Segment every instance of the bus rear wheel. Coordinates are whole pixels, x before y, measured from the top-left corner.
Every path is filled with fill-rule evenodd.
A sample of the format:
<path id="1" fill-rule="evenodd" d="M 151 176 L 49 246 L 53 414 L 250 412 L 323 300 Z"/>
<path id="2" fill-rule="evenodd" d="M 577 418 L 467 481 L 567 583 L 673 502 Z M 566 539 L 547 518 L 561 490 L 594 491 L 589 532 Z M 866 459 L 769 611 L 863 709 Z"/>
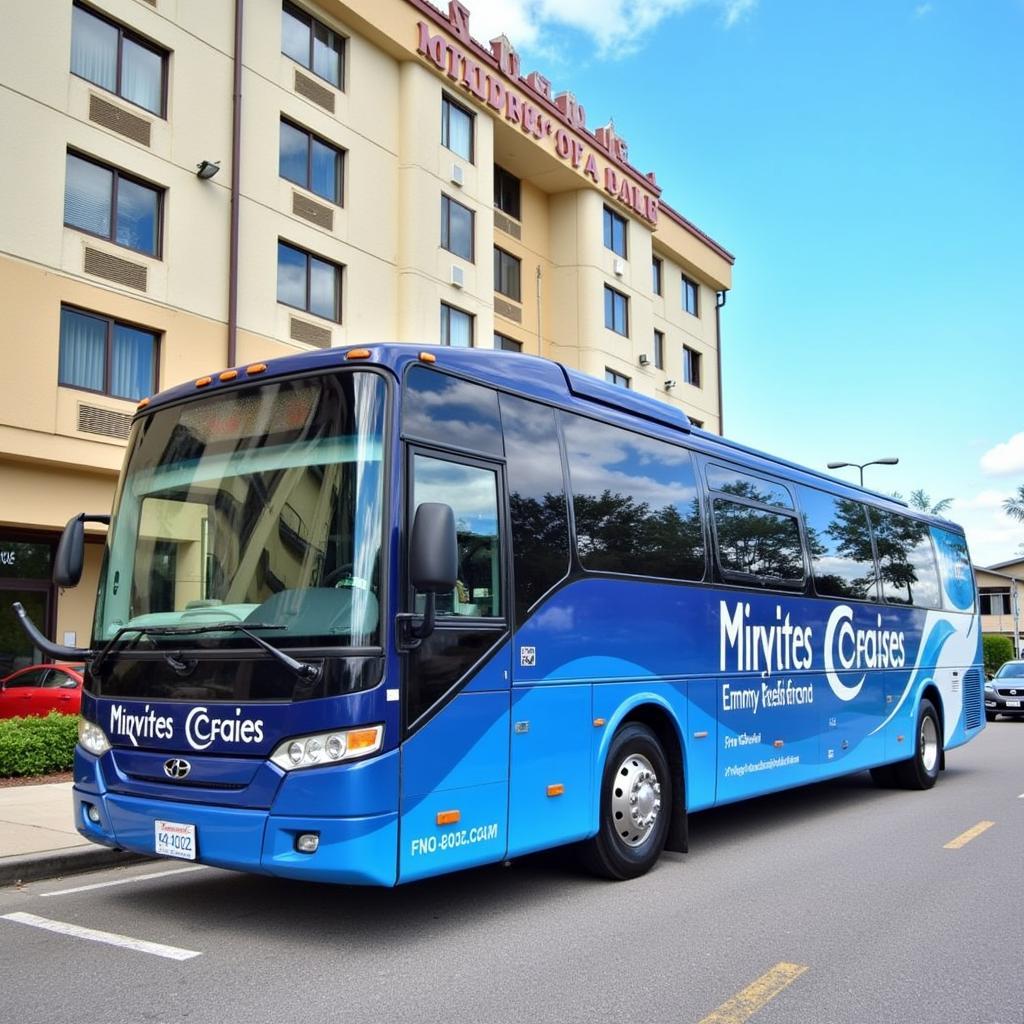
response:
<path id="1" fill-rule="evenodd" d="M 915 755 L 908 760 L 894 765 L 896 783 L 903 788 L 914 790 L 926 790 L 932 788 L 937 780 L 941 762 L 941 729 L 938 714 L 932 702 L 926 698 L 921 700 L 915 734 Z"/>
<path id="2" fill-rule="evenodd" d="M 628 723 L 612 739 L 605 765 L 600 798 L 600 819 L 598 834 L 583 845 L 583 860 L 591 871 L 600 876 L 616 880 L 635 878 L 647 872 L 656 863 L 665 845 L 671 816 L 673 786 L 667 759 L 655 734 L 641 723 Z"/>

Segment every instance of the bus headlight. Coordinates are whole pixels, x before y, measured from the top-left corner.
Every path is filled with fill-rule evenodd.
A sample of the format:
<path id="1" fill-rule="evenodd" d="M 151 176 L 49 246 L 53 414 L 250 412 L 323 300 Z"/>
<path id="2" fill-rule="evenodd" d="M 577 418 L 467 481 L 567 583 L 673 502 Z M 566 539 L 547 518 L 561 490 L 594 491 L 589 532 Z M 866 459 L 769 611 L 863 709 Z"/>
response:
<path id="1" fill-rule="evenodd" d="M 285 741 L 277 746 L 270 757 L 270 761 L 286 772 L 291 770 L 341 762 L 373 754 L 381 749 L 383 736 L 383 725 L 378 725 L 296 737 Z"/>
<path id="2" fill-rule="evenodd" d="M 80 718 L 78 725 L 78 743 L 88 752 L 96 756 L 101 756 L 110 750 L 110 744 L 102 729 L 96 724 Z"/>

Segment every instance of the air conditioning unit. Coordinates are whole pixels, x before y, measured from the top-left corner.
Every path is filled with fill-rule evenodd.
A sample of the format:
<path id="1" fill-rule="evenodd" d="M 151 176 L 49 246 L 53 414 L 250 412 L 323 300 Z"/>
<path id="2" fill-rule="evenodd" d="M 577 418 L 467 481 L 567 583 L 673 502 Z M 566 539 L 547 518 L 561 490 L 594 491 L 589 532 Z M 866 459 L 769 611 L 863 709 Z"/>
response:
<path id="1" fill-rule="evenodd" d="M 625 268 L 624 259 L 616 257 L 613 263 L 613 269 L 615 274 L 620 277 L 624 276 Z"/>
<path id="2" fill-rule="evenodd" d="M 645 354 L 639 354 L 639 364 L 641 367 L 645 367 L 649 365 L 650 361 L 649 357 Z"/>
<path id="3" fill-rule="evenodd" d="M 457 265 L 451 265 L 451 271 L 450 282 L 452 286 L 459 288 L 464 287 L 464 272 L 463 268 Z"/>
<path id="4" fill-rule="evenodd" d="M 451 170 L 450 179 L 452 183 L 460 187 L 464 185 L 464 174 L 462 166 L 453 162 Z"/>

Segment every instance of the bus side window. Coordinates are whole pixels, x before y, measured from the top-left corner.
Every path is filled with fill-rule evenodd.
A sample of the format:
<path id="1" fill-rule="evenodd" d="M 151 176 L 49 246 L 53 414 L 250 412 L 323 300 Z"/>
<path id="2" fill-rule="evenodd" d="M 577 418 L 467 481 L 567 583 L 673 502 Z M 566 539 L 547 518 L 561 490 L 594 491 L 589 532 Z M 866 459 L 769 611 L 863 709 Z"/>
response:
<path id="1" fill-rule="evenodd" d="M 941 602 L 938 570 L 928 525 L 906 516 L 873 508 L 869 511 L 877 551 L 884 598 L 887 603 L 917 606 L 927 608 L 941 608 Z"/>
<path id="2" fill-rule="evenodd" d="M 517 621 L 522 624 L 530 610 L 551 588 L 565 577 L 569 569 L 569 538 L 567 508 L 559 443 L 553 410 L 538 403 L 502 394 L 500 404 L 505 443 L 515 577 Z"/>
<path id="3" fill-rule="evenodd" d="M 876 567 L 866 506 L 855 500 L 839 497 L 801 485 L 798 489 L 805 531 L 811 556 L 815 590 L 818 595 L 872 601 L 878 601 Z"/>
<path id="4" fill-rule="evenodd" d="M 704 539 L 698 491 L 690 452 L 680 446 L 576 415 L 562 414 L 572 489 L 577 551 L 584 570 L 687 581 L 702 580 L 705 572 Z"/>
<path id="5" fill-rule="evenodd" d="M 458 540 L 458 581 L 453 591 L 437 597 L 437 614 L 442 615 L 481 617 L 497 617 L 503 614 L 501 603 L 501 556 L 499 540 L 497 475 L 494 469 L 417 454 L 413 464 L 413 508 L 424 502 L 439 502 L 449 504 L 454 511 Z M 424 595 L 417 595 L 417 611 L 423 611 Z"/>

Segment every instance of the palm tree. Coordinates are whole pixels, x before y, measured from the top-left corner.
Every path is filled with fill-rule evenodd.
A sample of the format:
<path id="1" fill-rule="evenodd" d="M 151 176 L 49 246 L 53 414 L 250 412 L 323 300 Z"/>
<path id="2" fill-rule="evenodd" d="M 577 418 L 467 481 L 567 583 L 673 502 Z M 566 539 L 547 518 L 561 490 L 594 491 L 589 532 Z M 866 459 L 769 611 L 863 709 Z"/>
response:
<path id="1" fill-rule="evenodd" d="M 1003 507 L 1006 514 L 1020 522 L 1024 522 L 1024 485 L 1019 485 L 1016 497 L 1011 497 L 1004 500 Z"/>
<path id="2" fill-rule="evenodd" d="M 953 498 L 946 497 L 932 504 L 930 497 L 923 489 L 916 489 L 911 494 L 908 503 L 914 509 L 934 515 L 941 515 L 952 505 Z M 904 500 L 901 492 L 894 492 L 893 496 L 900 501 Z M 1024 495 L 1024 487 L 1021 494 Z"/>

